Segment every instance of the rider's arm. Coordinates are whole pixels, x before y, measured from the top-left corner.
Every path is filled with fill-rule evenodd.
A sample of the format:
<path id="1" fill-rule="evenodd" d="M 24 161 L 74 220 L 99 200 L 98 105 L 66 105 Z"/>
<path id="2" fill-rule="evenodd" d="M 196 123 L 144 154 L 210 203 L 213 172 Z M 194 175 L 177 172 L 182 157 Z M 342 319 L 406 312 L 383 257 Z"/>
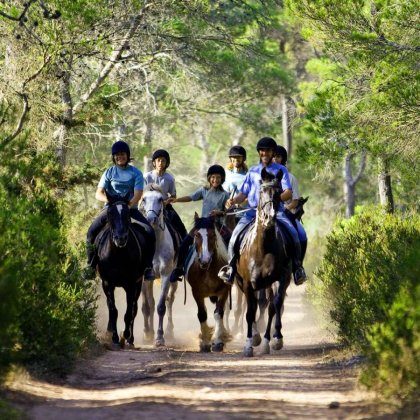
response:
<path id="1" fill-rule="evenodd" d="M 105 189 L 102 187 L 98 187 L 95 194 L 95 198 L 99 201 L 106 203 L 108 202 L 108 201 L 107 197 L 105 193 Z"/>
<path id="2" fill-rule="evenodd" d="M 280 197 L 283 202 L 286 201 L 287 201 L 292 198 L 292 190 L 288 189 L 286 189 L 281 193 Z"/>
<path id="3" fill-rule="evenodd" d="M 241 204 L 247 197 L 246 195 L 241 192 L 239 192 L 234 198 L 230 198 L 226 201 L 225 208 L 228 209 L 231 207 L 236 204 Z"/>
<path id="4" fill-rule="evenodd" d="M 189 196 L 185 196 L 177 198 L 173 197 L 171 197 L 166 201 L 169 203 L 173 203 L 180 202 L 184 203 L 187 202 L 191 202 L 192 200 L 193 199 Z"/>
<path id="5" fill-rule="evenodd" d="M 135 190 L 134 189 L 134 194 L 132 199 L 128 202 L 129 207 L 136 207 L 138 203 L 142 197 L 143 193 L 143 190 L 137 190 L 139 189 Z"/>

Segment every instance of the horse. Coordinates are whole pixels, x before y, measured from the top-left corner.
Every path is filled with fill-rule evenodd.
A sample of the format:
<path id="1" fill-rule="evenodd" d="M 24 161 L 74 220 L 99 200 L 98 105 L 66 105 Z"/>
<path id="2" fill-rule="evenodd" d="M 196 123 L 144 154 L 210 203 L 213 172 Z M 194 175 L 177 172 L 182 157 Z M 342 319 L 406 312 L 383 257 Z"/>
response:
<path id="1" fill-rule="evenodd" d="M 226 285 L 222 280 L 218 278 L 218 273 L 221 267 L 227 264 L 227 250 L 222 238 L 215 225 L 214 219 L 210 217 L 199 217 L 195 212 L 194 223 L 194 234 L 193 253 L 187 264 L 187 268 L 185 272 L 185 279 L 190 284 L 194 298 L 198 308 L 197 314 L 201 329 L 200 340 L 200 352 L 207 352 L 211 351 L 218 352 L 223 351 L 225 343 L 231 339 L 223 323 L 224 309 L 228 297 L 230 286 Z M 214 335 L 213 334 L 213 328 L 210 328 L 207 323 L 207 312 L 205 302 L 205 297 L 209 297 L 211 302 L 216 306 L 214 313 L 215 324 Z"/>
<path id="2" fill-rule="evenodd" d="M 172 338 L 174 326 L 173 322 L 172 309 L 178 284 L 169 282 L 170 275 L 175 266 L 176 258 L 181 240 L 180 235 L 173 230 L 175 236 L 172 236 L 169 224 L 164 215 L 164 200 L 167 198 L 158 184 L 149 184 L 144 188 L 141 206 L 146 218 L 154 229 L 156 237 L 156 250 L 154 255 L 153 264 L 154 270 L 161 280 L 161 285 L 159 301 L 157 307 L 157 312 L 159 317 L 158 328 L 155 343 L 156 347 L 165 346 L 163 323 L 167 308 L 168 310 L 168 321 L 165 336 Z M 145 281 L 143 287 L 143 302 L 142 309 L 145 321 L 145 339 L 148 340 L 153 337 L 154 332 L 153 321 L 154 308 L 153 285 L 153 281 Z"/>
<path id="3" fill-rule="evenodd" d="M 109 315 L 107 331 L 112 334 L 112 342 L 114 349 L 119 346 L 124 347 L 126 340 L 130 347 L 134 347 L 134 338 L 133 329 L 138 307 L 137 303 L 141 290 L 145 265 L 143 259 L 143 250 L 145 246 L 144 238 L 136 224 L 130 222 L 130 212 L 128 204 L 128 197 L 112 197 L 108 196 L 107 223 L 98 235 L 95 241 L 98 258 L 97 270 L 102 282 L 102 287 L 106 297 Z M 115 304 L 114 292 L 116 287 L 121 287 L 125 290 L 127 306 L 124 318 L 125 326 L 122 336 L 118 338 L 117 324 L 118 311 Z"/>
<path id="4" fill-rule="evenodd" d="M 246 297 L 247 307 L 246 319 L 247 323 L 247 336 L 243 354 L 248 357 L 253 356 L 253 347 L 260 344 L 261 338 L 256 328 L 257 292 L 263 289 L 267 289 L 268 313 L 268 319 L 262 347 L 262 353 L 270 353 L 271 324 L 274 316 L 276 317 L 273 338 L 271 346 L 272 350 L 280 350 L 283 346 L 281 316 L 286 290 L 290 283 L 290 276 L 289 259 L 284 237 L 276 221 L 276 213 L 280 205 L 281 182 L 282 174 L 281 170 L 275 177 L 263 168 L 261 175 L 259 198 L 255 221 L 251 227 L 245 233 L 240 248 L 240 256 L 236 266 L 236 280 Z M 260 300 L 265 294 L 260 293 Z"/>

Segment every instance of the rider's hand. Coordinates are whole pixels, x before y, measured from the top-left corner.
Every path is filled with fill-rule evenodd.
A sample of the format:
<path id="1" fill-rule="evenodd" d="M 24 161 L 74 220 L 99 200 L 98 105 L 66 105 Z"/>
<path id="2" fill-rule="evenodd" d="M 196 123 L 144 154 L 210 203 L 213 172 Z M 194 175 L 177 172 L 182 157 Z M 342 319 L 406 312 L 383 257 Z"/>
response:
<path id="1" fill-rule="evenodd" d="M 210 217 L 219 217 L 224 215 L 224 212 L 223 212 L 219 210 L 212 210 L 209 214 Z"/>
<path id="2" fill-rule="evenodd" d="M 225 204 L 225 208 L 228 209 L 232 207 L 233 203 L 234 203 L 233 198 L 229 198 L 226 202 Z"/>
<path id="3" fill-rule="evenodd" d="M 174 203 L 176 202 L 176 198 L 174 197 L 169 197 L 165 202 L 165 204 L 169 204 Z"/>

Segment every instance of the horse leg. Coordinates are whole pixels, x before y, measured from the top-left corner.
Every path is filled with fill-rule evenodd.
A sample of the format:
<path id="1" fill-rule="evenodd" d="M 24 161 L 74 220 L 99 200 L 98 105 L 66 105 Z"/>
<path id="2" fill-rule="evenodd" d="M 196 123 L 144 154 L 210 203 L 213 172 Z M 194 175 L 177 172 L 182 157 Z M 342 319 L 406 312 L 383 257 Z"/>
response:
<path id="1" fill-rule="evenodd" d="M 102 285 L 104 292 L 106 296 L 109 315 L 107 329 L 108 332 L 112 334 L 112 342 L 114 346 L 119 346 L 119 339 L 117 329 L 117 323 L 118 311 L 115 304 L 115 297 L 114 295 L 115 287 L 111 286 L 107 283 L 103 282 Z"/>
<path id="2" fill-rule="evenodd" d="M 138 300 L 141 292 L 142 284 L 141 279 L 136 282 L 134 286 L 127 288 L 126 292 L 126 296 L 127 308 L 124 318 L 125 324 L 125 329 L 123 334 L 123 338 L 127 341 L 130 347 L 134 347 L 134 321 L 138 311 Z M 123 340 L 121 339 L 120 343 L 123 344 Z"/>
<path id="3" fill-rule="evenodd" d="M 167 317 L 167 325 L 166 329 L 165 334 L 168 338 L 173 340 L 174 336 L 173 310 L 173 305 L 175 298 L 175 294 L 178 287 L 178 282 L 174 283 L 170 284 L 169 292 L 166 299 L 168 316 Z"/>
<path id="4" fill-rule="evenodd" d="M 154 314 L 155 304 L 153 293 L 153 281 L 147 281 L 143 282 L 142 293 L 142 311 L 144 319 L 144 342 L 149 343 L 153 341 L 154 335 L 153 318 Z"/>
<path id="5" fill-rule="evenodd" d="M 275 313 L 275 309 L 273 301 L 273 291 L 271 287 L 268 290 L 267 296 L 268 302 L 268 317 L 265 334 L 262 343 L 261 354 L 269 354 L 270 352 L 270 347 L 269 345 L 271 337 L 271 331 L 272 321 L 274 317 Z"/>
<path id="6" fill-rule="evenodd" d="M 166 311 L 166 300 L 170 284 L 169 280 L 169 276 L 161 276 L 161 290 L 159 300 L 157 307 L 158 321 L 158 325 L 157 334 L 155 342 L 155 347 L 163 346 L 165 345 L 164 332 L 163 326 L 164 318 Z"/>
<path id="7" fill-rule="evenodd" d="M 265 311 L 267 308 L 269 300 L 268 297 L 268 293 L 267 289 L 260 289 L 258 293 L 258 300 L 259 316 L 257 322 L 257 327 L 259 331 L 263 331 L 265 324 Z"/>
<path id="8" fill-rule="evenodd" d="M 196 302 L 198 308 L 198 312 L 197 314 L 199 322 L 200 322 L 201 332 L 199 336 L 200 340 L 200 352 L 210 352 L 211 348 L 211 340 L 213 329 L 208 326 L 207 321 L 207 313 L 206 308 L 203 297 L 193 290 L 193 296 Z"/>
<path id="9" fill-rule="evenodd" d="M 225 327 L 223 322 L 224 310 L 226 303 L 228 295 L 228 290 L 222 297 L 217 300 L 216 305 L 215 312 L 214 310 L 215 328 L 214 337 L 212 345 L 212 351 L 220 352 L 223 351 L 224 345 L 229 336 L 229 334 Z"/>
<path id="10" fill-rule="evenodd" d="M 250 284 L 247 291 L 246 290 L 247 306 L 246 318 L 247 324 L 247 336 L 245 345 L 244 350 L 244 355 L 248 357 L 253 357 L 253 336 L 255 320 L 257 308 L 257 301 L 255 296 L 254 291 Z"/>
<path id="11" fill-rule="evenodd" d="M 244 303 L 244 296 L 242 292 L 236 284 L 236 303 L 234 313 L 234 322 L 232 330 L 232 334 L 237 335 L 235 334 L 242 333 L 243 333 L 243 325 Z"/>
<path id="12" fill-rule="evenodd" d="M 289 284 L 285 285 L 281 284 L 274 298 L 275 317 L 275 331 L 273 337 L 273 341 L 270 347 L 274 350 L 280 350 L 283 346 L 283 337 L 281 331 L 282 327 L 282 323 L 281 319 L 283 311 L 284 302 L 287 285 Z"/>

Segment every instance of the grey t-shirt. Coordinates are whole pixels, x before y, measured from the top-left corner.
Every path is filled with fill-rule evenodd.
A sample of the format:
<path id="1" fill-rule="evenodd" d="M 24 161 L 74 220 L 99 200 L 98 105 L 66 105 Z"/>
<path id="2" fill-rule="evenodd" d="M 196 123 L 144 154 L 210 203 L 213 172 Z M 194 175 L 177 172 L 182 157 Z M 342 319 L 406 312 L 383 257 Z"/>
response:
<path id="1" fill-rule="evenodd" d="M 169 195 L 176 198 L 176 194 L 175 179 L 170 173 L 166 172 L 161 176 L 160 176 L 154 171 L 147 172 L 144 177 L 145 184 L 151 184 L 153 183 L 158 185 L 163 189 L 164 194 Z"/>
<path id="2" fill-rule="evenodd" d="M 202 213 L 201 217 L 208 217 L 212 210 L 225 210 L 224 206 L 226 202 L 229 197 L 229 193 L 223 190 L 216 190 L 204 187 L 201 187 L 197 190 L 188 196 L 194 201 L 203 200 Z"/>

